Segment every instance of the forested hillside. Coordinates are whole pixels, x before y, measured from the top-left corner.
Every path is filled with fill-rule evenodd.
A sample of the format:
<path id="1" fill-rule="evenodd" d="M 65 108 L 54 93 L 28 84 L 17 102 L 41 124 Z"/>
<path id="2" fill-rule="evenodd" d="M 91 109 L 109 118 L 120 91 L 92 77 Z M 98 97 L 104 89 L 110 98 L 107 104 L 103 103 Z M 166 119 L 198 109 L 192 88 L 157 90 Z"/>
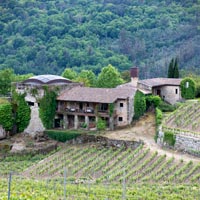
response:
<path id="1" fill-rule="evenodd" d="M 141 78 L 161 76 L 166 76 L 167 67 L 171 58 L 178 56 L 180 61 L 180 68 L 199 71 L 200 55 L 200 0 L 183 0 L 179 1 L 165 0 L 60 0 L 0 0 L 0 69 L 7 68 L 13 68 L 15 72 L 21 74 L 28 73 L 41 74 L 45 73 L 60 74 L 67 66 L 78 71 L 85 69 L 91 69 L 97 74 L 101 68 L 110 64 L 118 68 L 120 71 L 128 69 L 135 64 L 140 68 L 140 74 Z"/>

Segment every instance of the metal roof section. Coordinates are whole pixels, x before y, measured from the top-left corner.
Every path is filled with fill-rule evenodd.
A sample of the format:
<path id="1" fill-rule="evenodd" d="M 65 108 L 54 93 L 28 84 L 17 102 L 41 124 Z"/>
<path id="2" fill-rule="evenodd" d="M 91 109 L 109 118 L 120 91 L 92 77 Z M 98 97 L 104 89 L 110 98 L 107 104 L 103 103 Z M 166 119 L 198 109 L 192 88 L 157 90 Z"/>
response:
<path id="1" fill-rule="evenodd" d="M 39 84 L 46 84 L 59 83 L 63 82 L 64 83 L 68 83 L 72 82 L 72 81 L 61 76 L 56 75 L 46 74 L 47 75 L 42 75 L 34 76 L 24 81 L 23 82 L 23 83 L 27 84 L 31 83 L 30 84 L 32 83 Z"/>

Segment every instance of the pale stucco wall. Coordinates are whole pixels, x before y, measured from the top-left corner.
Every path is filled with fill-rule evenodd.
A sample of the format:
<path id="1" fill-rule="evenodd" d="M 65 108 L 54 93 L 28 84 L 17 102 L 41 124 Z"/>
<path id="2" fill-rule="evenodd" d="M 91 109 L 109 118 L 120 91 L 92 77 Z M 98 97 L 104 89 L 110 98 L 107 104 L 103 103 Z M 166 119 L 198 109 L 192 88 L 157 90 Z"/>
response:
<path id="1" fill-rule="evenodd" d="M 180 88 L 179 86 L 159 86 L 161 87 L 157 87 L 153 88 L 153 94 L 155 95 L 159 94 L 157 92 L 157 90 L 160 90 L 161 93 L 160 94 L 161 98 L 167 102 L 171 104 L 174 104 L 179 101 L 182 100 Z"/>

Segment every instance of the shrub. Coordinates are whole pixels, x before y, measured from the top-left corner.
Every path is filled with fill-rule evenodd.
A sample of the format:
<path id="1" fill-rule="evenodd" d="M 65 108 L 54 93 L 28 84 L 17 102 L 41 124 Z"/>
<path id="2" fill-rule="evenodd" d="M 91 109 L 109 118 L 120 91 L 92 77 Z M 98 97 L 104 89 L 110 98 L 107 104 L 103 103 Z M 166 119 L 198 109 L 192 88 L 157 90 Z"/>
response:
<path id="1" fill-rule="evenodd" d="M 147 109 L 152 106 L 155 108 L 159 106 L 161 102 L 161 98 L 159 96 L 149 95 L 150 96 L 146 96 L 146 105 Z"/>
<path id="2" fill-rule="evenodd" d="M 196 92 L 196 88 L 194 80 L 191 78 L 184 78 L 181 82 L 181 96 L 186 99 L 191 99 L 195 98 Z"/>
<path id="3" fill-rule="evenodd" d="M 73 139 L 81 135 L 82 134 L 78 131 L 74 130 L 66 131 L 50 130 L 46 130 L 45 132 L 44 130 L 44 134 L 48 135 L 49 138 L 56 140 L 60 142 L 65 142 L 69 140 Z"/>
<path id="4" fill-rule="evenodd" d="M 175 105 L 171 105 L 163 101 L 161 101 L 158 107 L 162 112 L 173 112 L 176 108 L 176 106 Z"/>
<path id="5" fill-rule="evenodd" d="M 162 111 L 158 108 L 156 108 L 156 125 L 159 126 L 160 125 L 162 121 L 163 115 Z"/>
<path id="6" fill-rule="evenodd" d="M 134 118 L 137 119 L 138 119 L 145 113 L 146 109 L 146 101 L 145 96 L 142 92 L 138 91 L 137 91 L 134 98 Z"/>
<path id="7" fill-rule="evenodd" d="M 106 121 L 99 117 L 97 123 L 97 130 L 101 131 L 106 129 Z"/>
<path id="8" fill-rule="evenodd" d="M 167 131 L 164 133 L 164 142 L 165 142 L 171 146 L 174 146 L 176 141 L 176 138 L 173 132 Z"/>
<path id="9" fill-rule="evenodd" d="M 26 127 L 28 126 L 31 116 L 31 111 L 29 106 L 25 100 L 25 94 L 19 94 L 15 92 L 13 94 L 12 104 L 14 113 L 15 113 L 15 122 L 17 126 L 17 131 L 19 132 L 23 132 Z"/>
<path id="10" fill-rule="evenodd" d="M 40 101 L 40 105 L 39 114 L 45 128 L 49 129 L 53 127 L 53 121 L 55 116 L 56 110 L 56 99 L 57 95 L 54 91 L 47 88 L 44 88 L 45 93 L 43 97 Z"/>
<path id="11" fill-rule="evenodd" d="M 13 123 L 12 111 L 12 107 L 10 103 L 6 103 L 4 104 L 0 104 L 0 125 L 2 125 L 5 130 L 8 131 L 12 129 Z"/>

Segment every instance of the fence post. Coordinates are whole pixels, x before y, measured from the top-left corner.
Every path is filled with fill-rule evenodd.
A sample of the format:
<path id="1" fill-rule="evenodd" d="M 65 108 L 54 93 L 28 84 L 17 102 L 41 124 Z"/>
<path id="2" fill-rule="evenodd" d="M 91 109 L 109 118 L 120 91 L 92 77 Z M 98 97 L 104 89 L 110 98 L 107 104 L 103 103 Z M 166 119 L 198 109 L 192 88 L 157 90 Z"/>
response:
<path id="1" fill-rule="evenodd" d="M 64 200 L 66 200 L 66 180 L 67 174 L 67 170 L 68 169 L 64 168 Z"/>
<path id="2" fill-rule="evenodd" d="M 8 200 L 10 200 L 11 190 L 11 186 L 12 176 L 12 172 L 9 173 L 8 186 Z"/>
<path id="3" fill-rule="evenodd" d="M 126 172 L 124 167 L 123 179 L 122 184 L 122 190 L 123 188 L 122 195 L 122 200 L 126 200 Z"/>

